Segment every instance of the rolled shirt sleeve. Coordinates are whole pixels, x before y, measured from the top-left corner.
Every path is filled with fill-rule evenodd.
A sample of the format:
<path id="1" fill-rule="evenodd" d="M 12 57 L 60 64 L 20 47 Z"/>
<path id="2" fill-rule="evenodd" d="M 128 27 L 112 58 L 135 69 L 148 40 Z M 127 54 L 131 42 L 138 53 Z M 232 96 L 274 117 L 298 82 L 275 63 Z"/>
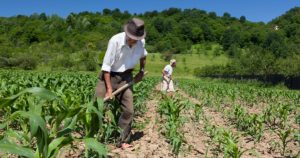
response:
<path id="1" fill-rule="evenodd" d="M 146 57 L 148 53 L 146 49 L 144 47 L 144 53 L 142 57 Z"/>
<path id="2" fill-rule="evenodd" d="M 111 39 L 109 42 L 105 55 L 103 60 L 102 71 L 105 71 L 110 72 L 111 70 L 111 68 L 115 60 L 116 47 L 116 43 L 115 41 Z"/>
<path id="3" fill-rule="evenodd" d="M 147 56 L 148 53 L 146 49 L 145 48 L 145 39 L 142 39 L 141 42 L 142 42 L 143 50 L 144 51 L 142 55 L 142 58 Z"/>
<path id="4" fill-rule="evenodd" d="M 169 70 L 168 66 L 165 66 L 164 69 L 164 71 L 168 73 L 169 75 Z"/>

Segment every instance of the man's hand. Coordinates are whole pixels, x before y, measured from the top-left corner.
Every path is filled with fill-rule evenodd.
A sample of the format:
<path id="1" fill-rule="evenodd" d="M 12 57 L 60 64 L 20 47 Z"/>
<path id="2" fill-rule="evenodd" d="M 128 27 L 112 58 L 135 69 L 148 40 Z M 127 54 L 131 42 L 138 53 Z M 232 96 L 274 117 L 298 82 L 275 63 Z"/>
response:
<path id="1" fill-rule="evenodd" d="M 168 77 L 167 76 L 163 76 L 164 80 L 168 83 L 172 80 Z"/>
<path id="2" fill-rule="evenodd" d="M 107 86 L 106 91 L 105 98 L 110 99 L 114 98 L 112 96 L 112 87 L 110 77 L 110 72 L 105 72 L 104 70 L 104 75 L 105 83 Z"/>
<path id="3" fill-rule="evenodd" d="M 107 91 L 105 95 L 105 98 L 112 99 L 113 99 L 112 94 L 112 89 L 108 88 L 110 89 L 107 89 Z"/>
<path id="4" fill-rule="evenodd" d="M 134 82 L 137 83 L 141 81 L 144 75 L 144 73 L 145 72 L 141 71 L 137 74 L 136 75 L 134 78 Z"/>

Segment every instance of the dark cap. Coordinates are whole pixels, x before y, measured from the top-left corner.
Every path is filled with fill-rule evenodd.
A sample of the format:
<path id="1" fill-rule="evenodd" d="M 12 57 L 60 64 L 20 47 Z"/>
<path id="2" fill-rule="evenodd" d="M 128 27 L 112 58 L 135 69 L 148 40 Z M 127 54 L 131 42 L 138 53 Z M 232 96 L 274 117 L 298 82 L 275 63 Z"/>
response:
<path id="1" fill-rule="evenodd" d="M 136 40 L 140 40 L 145 38 L 146 34 L 144 27 L 144 21 L 140 19 L 136 18 L 132 18 L 134 19 L 129 20 L 127 24 L 124 26 L 124 30 L 127 36 L 132 39 Z"/>

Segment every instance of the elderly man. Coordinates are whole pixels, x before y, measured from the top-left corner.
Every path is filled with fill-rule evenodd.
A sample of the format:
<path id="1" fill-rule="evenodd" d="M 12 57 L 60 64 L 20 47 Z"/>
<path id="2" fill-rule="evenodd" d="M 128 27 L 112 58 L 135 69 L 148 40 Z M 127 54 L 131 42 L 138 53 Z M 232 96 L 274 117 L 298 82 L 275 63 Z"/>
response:
<path id="1" fill-rule="evenodd" d="M 144 70 L 147 52 L 145 48 L 145 39 L 146 33 L 144 27 L 144 21 L 138 18 L 134 18 L 130 20 L 124 26 L 124 32 L 119 33 L 113 36 L 109 41 L 108 45 L 107 50 L 104 57 L 101 71 L 99 76 L 99 80 L 96 89 L 96 97 L 104 98 L 108 97 L 112 100 L 112 92 L 124 85 L 132 81 L 139 82 L 142 78 L 144 74 Z M 133 90 L 132 85 L 116 96 L 120 104 L 122 111 L 119 120 L 118 124 L 122 130 L 120 139 L 120 143 L 116 146 L 126 148 L 130 147 L 129 143 L 131 130 L 131 124 L 133 120 L 134 109 L 133 104 Z M 140 65 L 140 69 L 138 74 L 133 78 L 132 73 L 135 66 L 139 61 Z"/>
<path id="2" fill-rule="evenodd" d="M 163 74 L 162 78 L 161 91 L 172 92 L 176 91 L 174 89 L 172 78 L 173 68 L 176 67 L 176 61 L 175 59 L 171 59 L 170 62 L 170 64 L 166 65 L 162 71 L 162 76 Z"/>

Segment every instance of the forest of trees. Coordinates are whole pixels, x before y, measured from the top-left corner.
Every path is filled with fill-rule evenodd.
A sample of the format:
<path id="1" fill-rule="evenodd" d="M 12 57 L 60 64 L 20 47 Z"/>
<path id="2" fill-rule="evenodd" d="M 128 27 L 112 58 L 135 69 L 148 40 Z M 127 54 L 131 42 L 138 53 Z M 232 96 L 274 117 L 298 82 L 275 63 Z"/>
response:
<path id="1" fill-rule="evenodd" d="M 248 21 L 244 15 L 238 18 L 230 16 L 230 13 L 226 12 L 221 16 L 217 16 L 216 12 L 208 12 L 197 9 L 184 9 L 170 8 L 161 12 L 155 11 L 146 12 L 142 14 L 131 14 L 127 11 L 122 12 L 118 9 L 104 9 L 103 11 L 94 13 L 90 12 L 72 13 L 65 18 L 55 15 L 37 14 L 33 14 L 29 16 L 19 15 L 12 17 L 0 17 L 0 68 L 45 69 L 61 69 L 94 71 L 96 69 L 99 53 L 105 51 L 110 37 L 119 32 L 123 31 L 123 26 L 131 17 L 139 17 L 145 21 L 147 33 L 146 46 L 149 53 L 174 54 L 183 53 L 187 53 L 191 46 L 195 44 L 215 43 L 221 45 L 223 50 L 231 60 L 230 64 L 195 69 L 195 75 L 201 76 L 224 75 L 261 75 L 265 76 L 270 75 L 299 76 L 300 72 L 300 7 L 296 7 L 266 24 L 262 22 L 257 23 Z"/>

